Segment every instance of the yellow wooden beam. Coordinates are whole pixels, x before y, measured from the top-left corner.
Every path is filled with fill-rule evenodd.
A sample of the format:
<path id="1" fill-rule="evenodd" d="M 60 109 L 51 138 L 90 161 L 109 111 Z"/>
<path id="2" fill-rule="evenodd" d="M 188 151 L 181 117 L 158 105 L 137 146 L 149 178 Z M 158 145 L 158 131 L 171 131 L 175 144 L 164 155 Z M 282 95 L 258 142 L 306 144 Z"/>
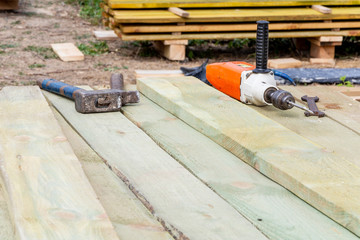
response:
<path id="1" fill-rule="evenodd" d="M 340 1 L 318 0 L 299 0 L 295 1 L 285 0 L 259 0 L 255 1 L 251 0 L 170 0 L 106 0 L 111 8 L 153 8 L 183 7 L 186 8 L 200 8 L 223 7 L 267 7 L 282 6 L 280 7 L 289 6 L 300 6 L 323 5 L 360 5 L 360 0 L 344 0 Z"/>
<path id="2" fill-rule="evenodd" d="M 247 38 L 256 38 L 256 32 L 241 32 L 235 33 L 231 32 L 215 33 L 185 33 L 180 35 L 164 34 L 125 34 L 118 28 L 113 29 L 117 35 L 123 40 L 165 40 L 198 39 L 224 39 Z M 270 32 L 269 35 L 270 38 L 307 38 L 311 37 L 332 36 L 360 36 L 360 30 L 352 30 L 332 31 L 286 31 Z"/>
<path id="3" fill-rule="evenodd" d="M 156 25 L 157 24 L 149 25 L 121 24 L 119 24 L 119 27 L 123 33 L 146 33 L 177 32 L 221 32 L 242 31 L 240 32 L 249 31 L 255 31 L 257 27 L 255 23 L 239 23 L 235 24 L 231 23 L 223 24 L 207 24 L 195 24 L 179 26 L 180 25 L 166 25 L 162 24 Z M 348 22 L 302 22 L 280 23 L 269 23 L 269 30 L 292 30 L 315 29 L 322 29 L 345 28 L 360 28 L 360 21 L 354 22 L 346 21 Z"/>
<path id="4" fill-rule="evenodd" d="M 187 18 L 183 18 L 173 14 L 167 10 L 112 10 L 108 12 L 113 16 L 117 23 L 165 23 L 188 22 L 255 22 L 260 19 L 271 21 L 298 21 L 331 20 L 340 20 L 338 19 L 349 20 L 360 19 L 360 7 L 345 7 L 341 8 L 332 8 L 332 14 L 323 14 L 310 8 L 267 8 L 255 9 L 253 8 L 249 9 L 245 8 L 239 9 L 205 9 L 197 10 L 192 9 L 186 11 L 191 15 Z"/>

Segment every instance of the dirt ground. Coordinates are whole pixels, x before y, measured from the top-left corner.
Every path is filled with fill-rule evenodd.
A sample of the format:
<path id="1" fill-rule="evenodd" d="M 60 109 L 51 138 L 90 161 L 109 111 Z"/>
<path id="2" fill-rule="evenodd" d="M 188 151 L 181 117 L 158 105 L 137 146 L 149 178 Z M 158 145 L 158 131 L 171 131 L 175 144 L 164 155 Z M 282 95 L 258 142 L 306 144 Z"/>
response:
<path id="1" fill-rule="evenodd" d="M 86 43 L 96 40 L 92 34 L 93 30 L 106 29 L 101 26 L 94 26 L 79 16 L 79 9 L 75 6 L 67 4 L 60 0 L 22 0 L 21 9 L 17 11 L 0 11 L 0 88 L 9 85 L 32 85 L 39 79 L 52 78 L 72 84 L 94 86 L 107 84 L 112 71 L 122 72 L 128 81 L 133 81 L 135 77 L 135 70 L 144 69 L 152 70 L 161 69 L 179 69 L 181 65 L 191 67 L 200 65 L 206 59 L 198 59 L 190 61 L 179 62 L 167 60 L 158 55 L 147 57 L 140 56 L 141 46 L 120 40 L 108 42 L 110 52 L 96 56 L 85 56 L 85 61 L 73 62 L 64 62 L 57 58 L 47 57 L 47 52 L 36 51 L 30 47 L 38 47 L 49 48 L 51 43 L 71 42 L 75 44 Z M 337 60 L 336 67 L 360 67 L 360 58 L 351 58 L 346 60 Z M 247 56 L 228 55 L 211 58 L 210 62 L 230 60 L 244 60 Z M 302 59 L 304 67 L 310 67 L 307 57 Z M 253 62 L 253 59 L 247 59 L 248 62 Z"/>

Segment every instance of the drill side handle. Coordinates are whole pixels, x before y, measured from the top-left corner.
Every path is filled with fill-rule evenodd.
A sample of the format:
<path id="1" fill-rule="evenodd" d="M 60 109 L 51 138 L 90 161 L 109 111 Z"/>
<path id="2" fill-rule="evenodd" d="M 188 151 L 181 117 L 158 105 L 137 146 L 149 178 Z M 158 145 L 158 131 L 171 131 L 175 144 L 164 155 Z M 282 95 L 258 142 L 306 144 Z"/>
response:
<path id="1" fill-rule="evenodd" d="M 47 79 L 43 80 L 40 80 L 37 82 L 40 88 L 41 88 L 50 92 L 58 94 L 66 97 L 73 100 L 75 99 L 75 92 L 77 91 L 84 90 L 82 89 L 77 87 L 61 82 L 57 81 L 53 79 Z"/>

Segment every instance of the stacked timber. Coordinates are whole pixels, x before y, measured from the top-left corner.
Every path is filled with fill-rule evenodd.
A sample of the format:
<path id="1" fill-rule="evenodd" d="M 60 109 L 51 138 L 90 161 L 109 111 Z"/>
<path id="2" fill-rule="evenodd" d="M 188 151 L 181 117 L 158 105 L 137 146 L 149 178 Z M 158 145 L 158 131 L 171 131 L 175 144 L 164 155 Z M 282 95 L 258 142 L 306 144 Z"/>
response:
<path id="1" fill-rule="evenodd" d="M 316 0 L 290 1 L 281 1 L 267 0 L 253 2 L 246 0 L 238 1 L 228 0 L 220 1 L 198 0 L 186 1 L 138 0 L 134 1 L 124 0 L 108 0 L 102 5 L 104 20 L 110 28 L 113 28 L 119 37 L 124 40 L 167 40 L 212 39 L 255 38 L 256 20 L 270 20 L 270 38 L 288 38 L 332 36 L 355 36 L 360 35 L 360 7 L 354 4 L 360 5 L 360 1 L 320 1 Z M 328 7 L 316 5 L 320 2 Z"/>
<path id="2" fill-rule="evenodd" d="M 343 36 L 360 36 L 360 0 L 325 1 L 315 0 L 289 1 L 261 0 L 257 1 L 243 0 L 238 1 L 230 0 L 174 0 L 170 1 L 158 0 L 107 0 L 102 4 L 103 12 L 103 24 L 113 29 L 122 40 L 137 40 L 168 41 L 168 44 L 162 43 L 155 45 L 165 57 L 174 60 L 183 60 L 185 56 L 185 46 L 187 42 L 179 44 L 179 40 L 186 41 L 190 39 L 223 39 L 256 38 L 256 20 L 267 20 L 271 22 L 269 26 L 269 38 L 311 38 L 311 57 L 333 59 L 335 55 L 335 46 L 341 45 Z M 321 41 L 325 38 L 337 38 L 333 41 Z"/>

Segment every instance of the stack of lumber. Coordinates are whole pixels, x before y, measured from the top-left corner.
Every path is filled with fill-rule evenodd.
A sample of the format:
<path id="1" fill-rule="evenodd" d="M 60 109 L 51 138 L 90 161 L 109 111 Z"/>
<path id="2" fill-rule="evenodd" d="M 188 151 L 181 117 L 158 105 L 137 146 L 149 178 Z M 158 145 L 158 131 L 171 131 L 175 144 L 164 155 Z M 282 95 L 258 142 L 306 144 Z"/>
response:
<path id="1" fill-rule="evenodd" d="M 177 0 L 168 1 L 158 0 L 138 0 L 134 1 L 124 0 L 107 0 L 102 5 L 105 24 L 113 28 L 120 38 L 124 40 L 134 40 L 213 39 L 255 38 L 256 20 L 270 20 L 270 38 L 302 38 L 326 36 L 360 36 L 360 6 L 360 1 L 347 0 L 339 1 L 325 1 L 313 0 L 291 1 L 266 0 L 256 1 L 243 0 L 239 1 L 229 0 L 222 1 L 194 0 L 183 1 Z M 320 6 L 315 4 L 322 4 L 328 7 Z"/>
<path id="2" fill-rule="evenodd" d="M 0 10 L 11 10 L 18 9 L 19 7 L 19 1 L 17 0 L 0 0 Z"/>
<path id="3" fill-rule="evenodd" d="M 285 87 L 298 98 L 305 94 L 317 94 L 320 98 L 319 107 L 330 116 L 321 119 L 307 118 L 298 110 L 280 111 L 270 106 L 262 108 L 245 105 L 230 98 L 192 77 L 162 75 L 152 72 L 152 77 L 143 72 L 143 77 L 138 80 L 138 87 L 142 93 L 140 103 L 123 107 L 122 112 L 95 114 L 81 114 L 76 111 L 72 100 L 41 90 L 37 86 L 5 87 L 0 92 L 0 107 L 6 114 L 0 114 L 0 239 L 46 239 L 51 240 L 100 239 L 162 240 L 199 239 L 238 239 L 271 240 L 284 239 L 307 240 L 356 240 L 360 234 L 360 207 L 359 203 L 360 163 L 356 152 L 360 147 L 360 103 L 337 91 L 319 87 L 297 88 Z"/>

